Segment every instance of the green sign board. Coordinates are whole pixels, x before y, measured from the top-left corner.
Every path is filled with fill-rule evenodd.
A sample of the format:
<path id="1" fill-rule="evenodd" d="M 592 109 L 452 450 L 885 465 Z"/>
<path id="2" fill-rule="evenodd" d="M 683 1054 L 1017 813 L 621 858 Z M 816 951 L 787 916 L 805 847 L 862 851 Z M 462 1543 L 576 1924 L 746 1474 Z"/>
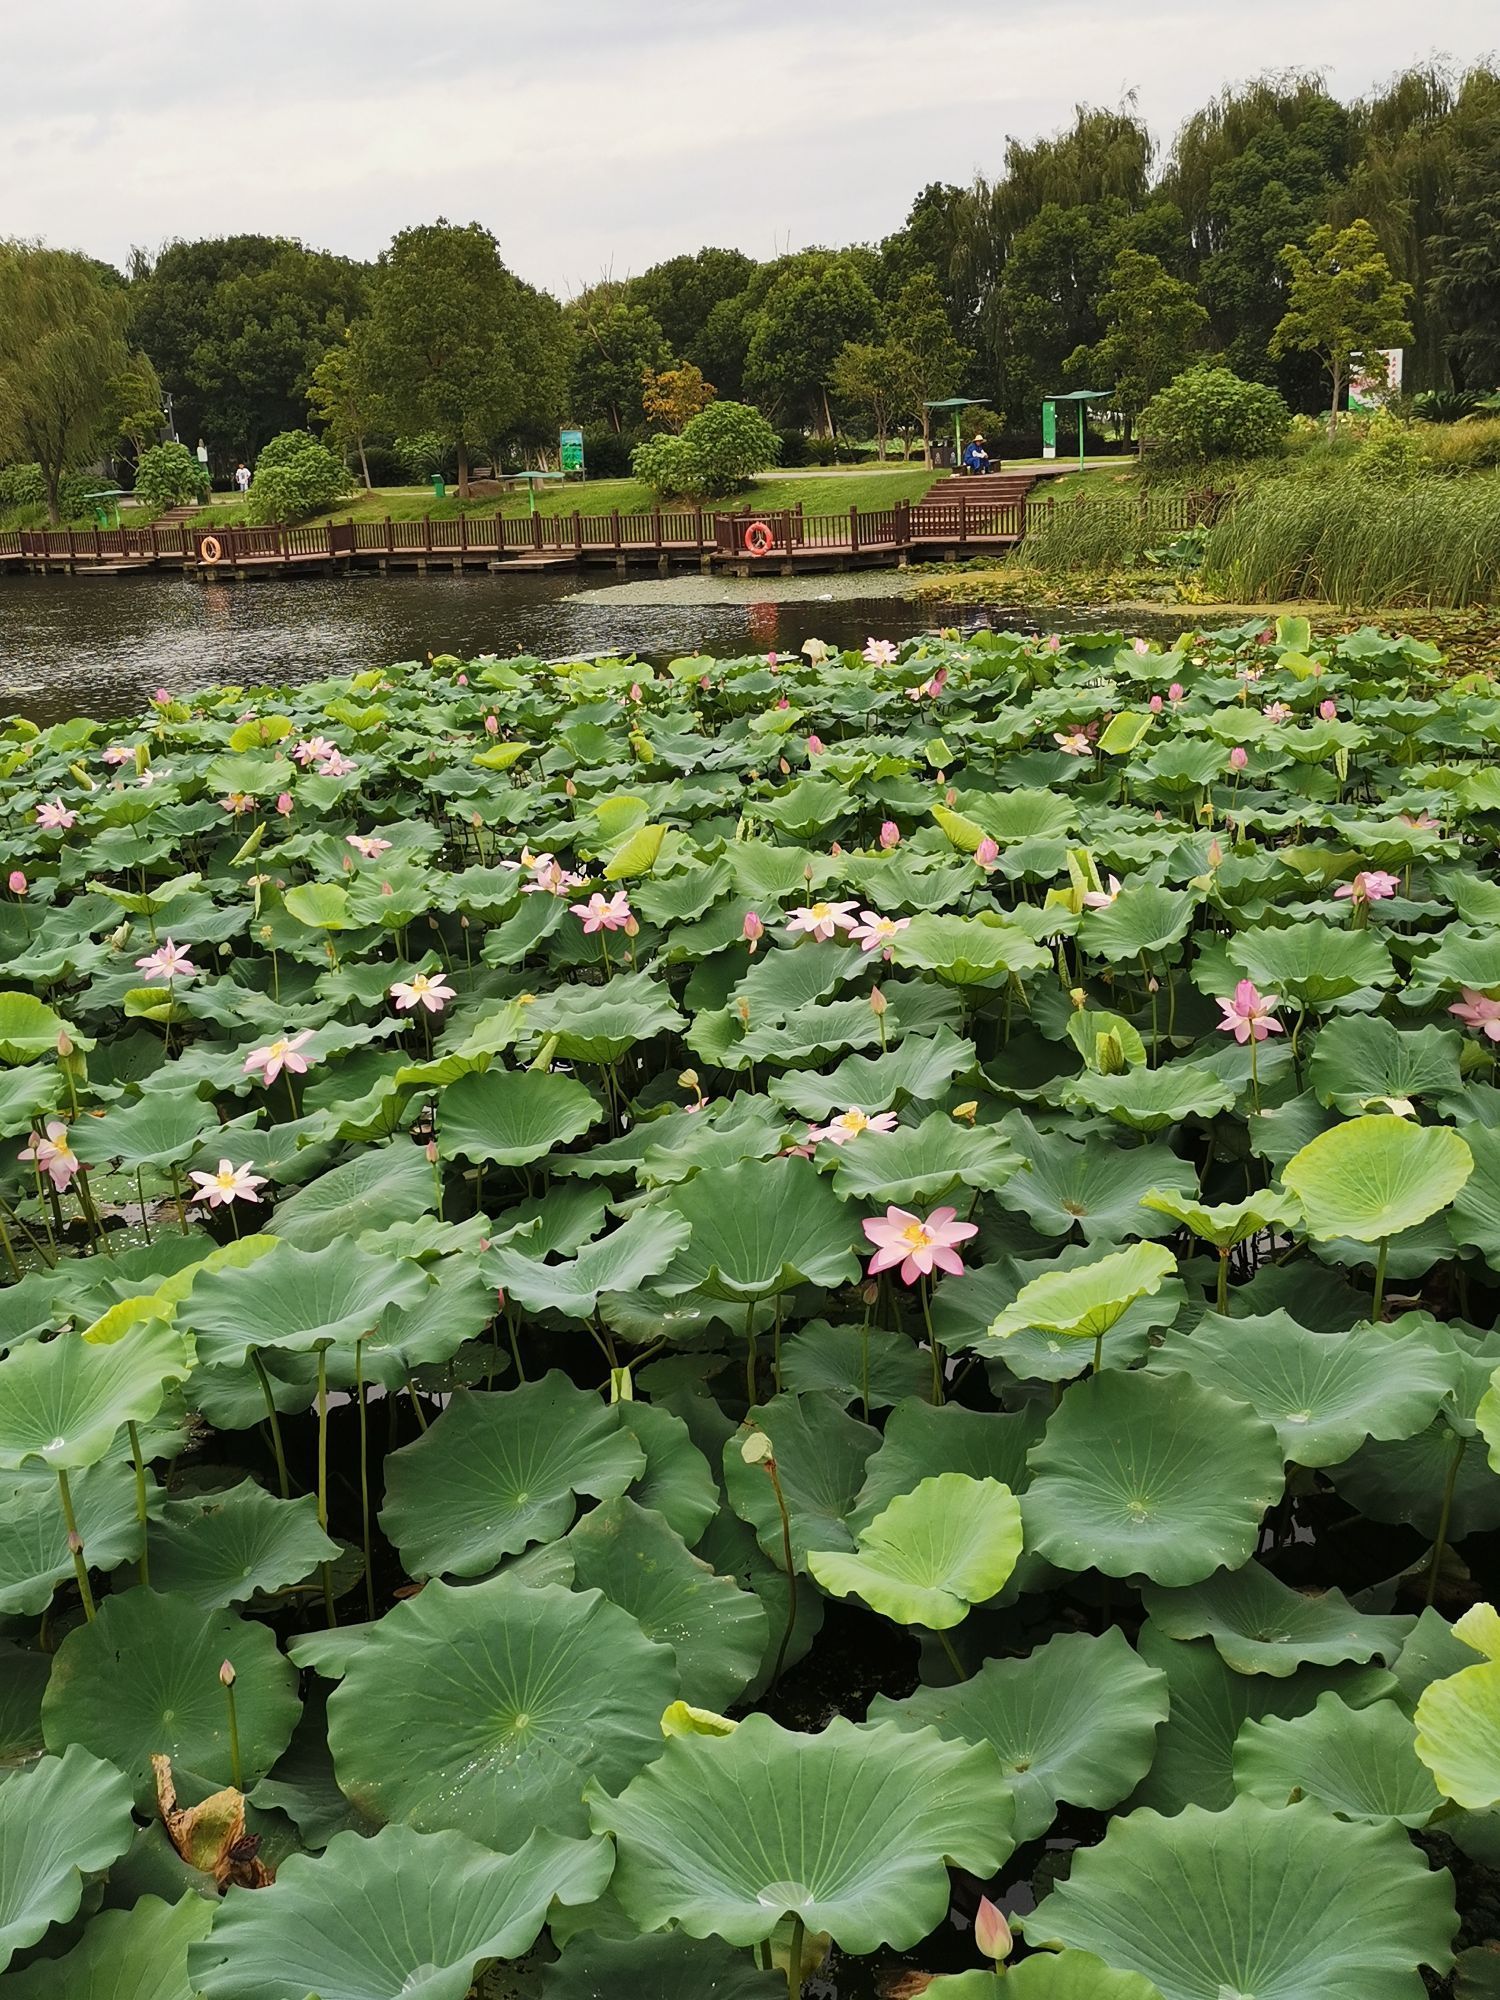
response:
<path id="1" fill-rule="evenodd" d="M 1056 458 L 1057 420 L 1056 404 L 1051 399 L 1042 402 L 1042 456 L 1047 459 Z"/>
<path id="2" fill-rule="evenodd" d="M 583 432 L 576 429 L 563 429 L 559 436 L 560 451 L 559 462 L 563 473 L 584 471 Z"/>

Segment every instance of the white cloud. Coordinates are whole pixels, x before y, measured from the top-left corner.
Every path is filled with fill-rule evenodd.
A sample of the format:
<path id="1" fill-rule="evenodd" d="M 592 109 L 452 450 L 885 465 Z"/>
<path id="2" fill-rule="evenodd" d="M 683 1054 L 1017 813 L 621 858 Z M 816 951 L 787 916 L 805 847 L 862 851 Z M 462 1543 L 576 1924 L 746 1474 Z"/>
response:
<path id="1" fill-rule="evenodd" d="M 216 10 L 189 0 L 141 0 L 131 9 L 79 0 L 60 18 L 7 6 L 0 85 L 2 227 L 123 260 L 131 244 L 239 230 L 270 230 L 369 257 L 402 225 L 442 213 L 489 224 L 522 275 L 561 290 L 708 242 L 734 243 L 759 256 L 806 243 L 872 239 L 897 226 L 921 185 L 998 170 L 1007 133 L 1031 138 L 1066 121 L 1076 100 L 1115 103 L 1129 89 L 1164 142 L 1180 118 L 1228 81 L 1281 67 L 1321 68 L 1337 93 L 1355 94 L 1438 49 L 1465 63 L 1481 57 L 1496 37 L 1491 0 L 1444 0 L 1420 18 L 1393 0 L 1146 0 L 1126 11 L 1092 0 L 674 0 L 579 0 L 414 9 L 408 0 L 269 0 Z"/>

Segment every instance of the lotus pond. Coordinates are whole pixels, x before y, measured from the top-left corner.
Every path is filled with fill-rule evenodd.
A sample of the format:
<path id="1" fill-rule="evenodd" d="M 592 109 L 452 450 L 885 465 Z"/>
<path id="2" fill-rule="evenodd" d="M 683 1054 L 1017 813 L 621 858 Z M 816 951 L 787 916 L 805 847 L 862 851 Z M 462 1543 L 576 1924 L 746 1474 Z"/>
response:
<path id="1" fill-rule="evenodd" d="M 1320 647 L 1293 619 L 1179 640 L 990 634 L 720 661 L 458 661 L 158 701 L 133 724 L 6 725 L 0 1047 L 0 1963 L 6 2000 L 614 2000 L 930 1994 L 933 2000 L 1401 2000 L 1496 1993 L 1500 1818 L 1500 1366 L 1500 688 L 1449 674 L 1432 646 L 1366 629 Z"/>

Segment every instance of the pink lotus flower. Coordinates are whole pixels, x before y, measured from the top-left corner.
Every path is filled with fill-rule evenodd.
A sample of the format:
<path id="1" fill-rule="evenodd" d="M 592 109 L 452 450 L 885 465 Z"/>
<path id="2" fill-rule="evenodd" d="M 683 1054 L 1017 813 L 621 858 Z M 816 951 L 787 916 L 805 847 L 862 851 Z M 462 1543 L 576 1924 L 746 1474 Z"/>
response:
<path id="1" fill-rule="evenodd" d="M 1337 716 L 1337 706 L 1335 701 L 1331 699 L 1326 699 L 1320 703 L 1319 716 L 1326 721 L 1334 721 Z"/>
<path id="2" fill-rule="evenodd" d="M 860 912 L 860 924 L 850 927 L 850 941 L 860 943 L 863 952 L 867 954 L 888 944 L 909 926 L 910 918 L 891 918 L 869 910 Z"/>
<path id="3" fill-rule="evenodd" d="M 998 1906 L 987 1897 L 981 1897 L 975 1918 L 974 1933 L 976 1947 L 983 1955 L 999 1964 L 1008 1958 L 1013 1947 L 1013 1937 L 1009 1924 Z"/>
<path id="4" fill-rule="evenodd" d="M 900 843 L 901 837 L 899 826 L 893 820 L 885 820 L 881 826 L 879 834 L 879 845 L 884 850 L 889 850 L 894 848 Z"/>
<path id="5" fill-rule="evenodd" d="M 190 1177 L 197 1185 L 197 1190 L 189 1199 L 194 1203 L 206 1203 L 210 1209 L 225 1206 L 237 1200 L 258 1204 L 262 1199 L 257 1190 L 266 1184 L 267 1177 L 254 1173 L 250 1161 L 236 1168 L 227 1156 L 220 1161 L 216 1172 L 191 1171 Z"/>
<path id="6" fill-rule="evenodd" d="M 1464 987 L 1462 1000 L 1449 1006 L 1448 1012 L 1458 1018 L 1467 1026 L 1480 1032 L 1493 1043 L 1500 1043 L 1500 1000 L 1495 1000 L 1474 989 Z"/>
<path id="7" fill-rule="evenodd" d="M 1412 830 L 1422 830 L 1441 831 L 1441 821 L 1423 812 L 1415 815 L 1399 815 L 1399 823 Z"/>
<path id="8" fill-rule="evenodd" d="M 155 691 L 152 698 L 153 703 L 157 705 L 169 704 L 172 698 L 170 692 L 164 687 L 158 687 Z"/>
<path id="9" fill-rule="evenodd" d="M 137 782 L 139 788 L 148 788 L 157 783 L 166 781 L 171 775 L 170 769 L 166 767 L 148 767 L 140 773 Z"/>
<path id="10" fill-rule="evenodd" d="M 102 753 L 102 760 L 107 766 L 115 767 L 134 760 L 134 751 L 129 748 L 117 745 L 106 748 Z"/>
<path id="11" fill-rule="evenodd" d="M 293 798 L 289 792 L 281 792 L 275 802 L 275 809 L 279 816 L 289 816 L 293 810 Z"/>
<path id="12" fill-rule="evenodd" d="M 857 1107 L 851 1107 L 822 1126 L 808 1129 L 806 1144 L 813 1145 L 826 1141 L 840 1147 L 866 1130 L 885 1135 L 894 1130 L 898 1122 L 897 1114 L 889 1111 L 869 1116 Z"/>
<path id="13" fill-rule="evenodd" d="M 1051 634 L 1046 638 L 1045 648 L 1048 652 L 1055 653 L 1060 651 L 1061 642 L 1059 634 Z"/>
<path id="14" fill-rule="evenodd" d="M 337 778 L 352 774 L 358 767 L 356 761 L 343 755 L 339 750 L 333 749 L 318 765 L 318 773 L 323 776 Z"/>
<path id="15" fill-rule="evenodd" d="M 1168 692 L 1168 698 L 1174 704 L 1180 703 L 1185 697 L 1185 691 L 1183 685 L 1178 682 L 1173 682 L 1170 686 Z"/>
<path id="16" fill-rule="evenodd" d="M 158 980 L 169 983 L 176 979 L 189 980 L 197 975 L 198 970 L 191 961 L 186 950 L 180 947 L 169 937 L 152 953 L 138 959 L 135 965 L 149 984 Z"/>
<path id="17" fill-rule="evenodd" d="M 857 905 L 852 901 L 833 903 L 819 901 L 811 905 L 798 908 L 788 921 L 786 928 L 791 933 L 804 933 L 818 940 L 832 939 L 838 931 L 853 931 L 855 922 L 851 914 Z"/>
<path id="18" fill-rule="evenodd" d="M 896 1206 L 889 1206 L 883 1218 L 865 1219 L 861 1226 L 866 1236 L 877 1248 L 866 1269 L 871 1277 L 898 1265 L 901 1280 L 909 1286 L 938 1269 L 957 1276 L 965 1269 L 955 1247 L 978 1233 L 976 1224 L 956 1221 L 956 1209 L 950 1206 L 938 1207 L 925 1220 Z"/>
<path id="19" fill-rule="evenodd" d="M 1279 996 L 1263 996 L 1249 979 L 1241 979 L 1232 997 L 1218 999 L 1223 1017 L 1218 1026 L 1220 1031 L 1232 1032 L 1238 1043 L 1261 1042 L 1272 1033 L 1284 1032 L 1283 1024 L 1275 1018 L 1274 1010 L 1281 1004 Z"/>
<path id="20" fill-rule="evenodd" d="M 550 852 L 533 857 L 528 850 L 523 850 L 520 864 L 506 862 L 509 867 L 522 866 L 529 870 L 533 879 L 522 887 L 522 893 L 548 893 L 559 896 L 583 883 L 583 876 L 564 869 Z"/>
<path id="21" fill-rule="evenodd" d="M 58 1119 L 46 1120 L 44 1135 L 32 1130 L 27 1145 L 18 1155 L 21 1160 L 30 1162 L 47 1175 L 58 1192 L 64 1191 L 80 1170 L 81 1164 L 71 1147 L 66 1124 Z"/>
<path id="22" fill-rule="evenodd" d="M 313 1029 L 306 1029 L 293 1036 L 277 1038 L 264 1047 L 251 1052 L 244 1060 L 243 1069 L 246 1074 L 260 1073 L 262 1082 L 268 1089 L 283 1070 L 291 1074 L 304 1074 L 316 1058 L 307 1058 L 299 1052 L 312 1037 Z"/>
<path id="23" fill-rule="evenodd" d="M 752 955 L 756 951 L 765 931 L 764 923 L 755 911 L 747 911 L 743 920 L 742 933 Z"/>
<path id="24" fill-rule="evenodd" d="M 351 847 L 364 859 L 374 859 L 391 849 L 392 842 L 376 836 L 363 836 L 355 834 L 346 836 L 346 843 Z"/>
<path id="25" fill-rule="evenodd" d="M 1092 755 L 1088 738 L 1083 729 L 1064 732 L 1054 732 L 1053 739 L 1063 753 L 1072 756 L 1087 756 Z"/>
<path id="26" fill-rule="evenodd" d="M 1111 874 L 1107 878 L 1107 888 L 1103 890 L 1091 890 L 1084 893 L 1082 900 L 1085 907 L 1091 909 L 1101 909 L 1110 907 L 1121 891 L 1122 885 L 1118 877 Z"/>
<path id="27" fill-rule="evenodd" d="M 1281 723 L 1291 718 L 1293 711 L 1288 704 L 1277 700 L 1267 704 L 1264 712 L 1266 719 L 1274 723 Z"/>
<path id="28" fill-rule="evenodd" d="M 1248 763 L 1248 752 L 1243 746 L 1236 745 L 1230 750 L 1228 760 L 1229 768 L 1236 773 L 1241 772 L 1245 769 Z"/>
<path id="29" fill-rule="evenodd" d="M 1148 707 L 1153 714 L 1159 714 L 1163 712 L 1164 705 L 1162 695 L 1155 694 L 1150 697 Z"/>
<path id="30" fill-rule="evenodd" d="M 493 714 L 487 714 L 484 721 L 484 726 L 486 733 L 493 737 L 498 735 L 499 731 L 498 717 Z"/>
<path id="31" fill-rule="evenodd" d="M 1355 902 L 1373 902 L 1390 898 L 1398 893 L 1400 886 L 1399 876 L 1380 870 L 1359 871 L 1350 883 L 1340 885 L 1334 892 L 1335 898 Z"/>
<path id="32" fill-rule="evenodd" d="M 814 757 L 823 754 L 825 746 L 821 738 L 815 734 L 810 734 L 807 739 L 806 747 L 809 757 Z"/>
<path id="33" fill-rule="evenodd" d="M 461 687 L 467 687 L 469 683 L 467 674 L 461 674 L 456 677 L 455 685 Z"/>
<path id="34" fill-rule="evenodd" d="M 1149 642 L 1143 638 L 1137 637 L 1132 642 L 1132 650 L 1137 655 L 1144 655 L 1150 652 L 1151 648 Z"/>
<path id="35" fill-rule="evenodd" d="M 456 997 L 456 991 L 447 982 L 446 975 L 418 973 L 410 981 L 393 983 L 389 990 L 398 1011 L 409 1011 L 419 1006 L 432 1013 L 440 1013 L 448 1001 Z"/>
<path id="36" fill-rule="evenodd" d="M 324 736 L 317 735 L 298 744 L 293 751 L 293 755 L 298 763 L 305 766 L 311 763 L 320 761 L 335 753 L 337 746 Z"/>
<path id="37" fill-rule="evenodd" d="M 42 828 L 48 830 L 65 830 L 72 827 L 77 818 L 77 813 L 63 806 L 62 801 L 58 798 L 39 803 L 36 808 L 36 822 Z"/>
<path id="38" fill-rule="evenodd" d="M 868 664 L 875 666 L 893 665 L 897 661 L 899 649 L 894 642 L 870 636 L 863 651 L 862 658 Z"/>
<path id="39" fill-rule="evenodd" d="M 220 801 L 221 809 L 231 815 L 238 816 L 254 810 L 257 802 L 254 796 L 241 791 L 233 791 Z"/>
<path id="40" fill-rule="evenodd" d="M 632 914 L 626 891 L 618 891 L 607 898 L 600 892 L 593 893 L 586 903 L 570 905 L 570 912 L 581 920 L 585 935 L 595 934 L 601 930 L 611 932 L 623 929 L 631 920 Z"/>
<path id="41" fill-rule="evenodd" d="M 995 866 L 999 858 L 1000 850 L 997 842 L 989 836 L 983 836 L 979 842 L 974 853 L 974 860 L 981 869 L 987 872 Z"/>

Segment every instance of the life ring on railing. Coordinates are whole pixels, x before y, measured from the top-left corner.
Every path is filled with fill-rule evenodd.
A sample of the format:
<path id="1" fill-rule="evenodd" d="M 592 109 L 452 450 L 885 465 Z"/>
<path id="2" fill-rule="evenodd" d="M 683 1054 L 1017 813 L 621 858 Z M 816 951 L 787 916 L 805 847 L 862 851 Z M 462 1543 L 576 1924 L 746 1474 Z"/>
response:
<path id="1" fill-rule="evenodd" d="M 775 541 L 774 531 L 768 523 L 762 520 L 754 520 L 747 524 L 743 532 L 743 546 L 747 554 L 763 557 L 772 551 Z"/>
<path id="2" fill-rule="evenodd" d="M 215 535 L 205 535 L 199 542 L 199 559 L 202 564 L 213 564 L 222 560 L 222 545 Z"/>

